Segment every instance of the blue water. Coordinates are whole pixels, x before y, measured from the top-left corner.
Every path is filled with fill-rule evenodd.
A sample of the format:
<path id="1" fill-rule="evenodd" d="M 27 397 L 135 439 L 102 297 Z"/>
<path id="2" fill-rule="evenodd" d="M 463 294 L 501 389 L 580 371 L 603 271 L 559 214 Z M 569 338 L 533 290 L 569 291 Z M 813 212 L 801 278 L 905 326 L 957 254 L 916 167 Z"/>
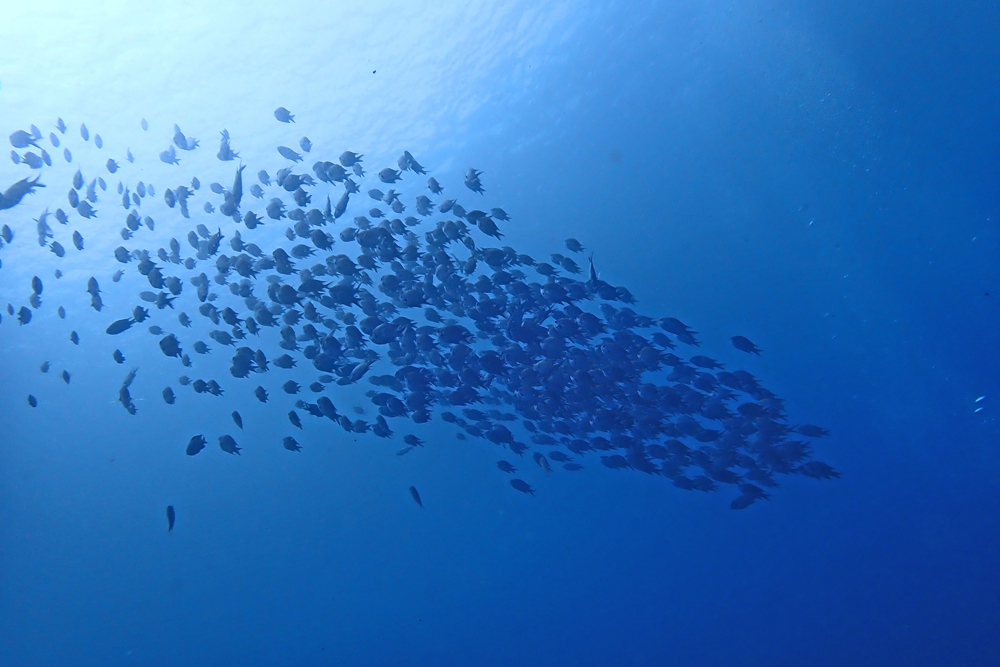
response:
<path id="1" fill-rule="evenodd" d="M 5 8 L 0 26 L 0 127 L 3 135 L 37 124 L 54 162 L 40 171 L 45 186 L 0 216 L 16 235 L 0 252 L 0 304 L 27 305 L 33 274 L 44 279 L 43 305 L 25 327 L 4 310 L 0 331 L 0 665 L 991 665 L 1000 663 L 999 356 L 1000 294 L 1000 10 L 986 3 L 683 2 L 668 3 L 390 3 L 335 6 L 298 2 L 80 6 L 52 2 Z M 163 355 L 142 326 L 178 330 L 175 311 L 157 311 L 125 341 L 103 332 L 132 309 L 146 281 L 129 266 L 120 284 L 111 283 L 122 220 L 106 159 L 158 189 L 141 210 L 157 221 L 125 246 L 157 248 L 206 219 L 200 208 L 213 180 L 230 187 L 234 164 L 214 157 L 224 128 L 251 174 L 284 166 L 273 147 L 310 137 L 313 157 L 363 152 L 370 176 L 408 149 L 460 202 L 508 210 L 503 242 L 541 259 L 575 236 L 593 253 L 602 279 L 632 290 L 640 313 L 676 316 L 699 332 L 700 352 L 752 373 L 786 402 L 791 422 L 820 424 L 833 433 L 815 443 L 816 456 L 842 473 L 838 480 L 782 476 L 772 498 L 732 512 L 733 491 L 683 492 L 661 477 L 605 468 L 592 452 L 579 472 L 545 472 L 511 455 L 536 496 L 518 494 L 495 467 L 497 448 L 437 420 L 417 426 L 395 419 L 390 442 L 307 417 L 301 433 L 290 427 L 277 378 L 233 380 L 227 351 L 196 358 L 192 370 Z M 68 253 L 61 260 L 35 242 L 35 217 L 63 205 L 76 168 L 110 183 L 97 219 L 50 225 Z M 189 222 L 164 205 L 162 192 L 196 174 L 202 182 Z M 176 123 L 203 144 L 173 167 L 158 160 Z M 180 374 L 220 380 L 226 396 L 197 395 L 175 383 Z M 121 379 L 135 366 L 135 417 L 116 401 Z M 47 141 L 58 116 L 65 119 L 72 165 Z M 469 166 L 482 170 L 486 194 L 480 199 L 461 185 Z M 92 274 L 101 281 L 105 310 L 93 311 L 84 286 Z M 0 163 L 2 188 L 32 171 L 5 158 Z M 728 338 L 740 333 L 764 349 L 759 359 L 733 349 Z M 261 248 L 283 242 L 283 222 L 258 229 Z M 215 444 L 222 433 L 234 433 L 245 451 L 226 457 Z M 396 457 L 406 432 L 420 433 L 427 446 Z M 184 446 L 198 432 L 210 440 L 206 452 L 185 457 Z M 344 405 L 367 405 L 360 385 L 340 392 Z M 295 125 L 277 123 L 271 112 L 282 105 L 296 115 Z M 260 380 L 273 399 L 261 406 L 249 391 Z M 278 444 L 291 433 L 304 448 L 293 455 Z M 85 251 L 72 248 L 71 227 L 85 235 Z M 173 407 L 159 397 L 167 384 L 178 393 Z M 176 526 L 168 533 L 165 506 L 176 507 Z M 229 421 L 232 409 L 243 414 L 243 433 Z M 127 354 L 123 367 L 110 360 L 116 346 Z M 406 492 L 418 487 L 423 509 Z"/>

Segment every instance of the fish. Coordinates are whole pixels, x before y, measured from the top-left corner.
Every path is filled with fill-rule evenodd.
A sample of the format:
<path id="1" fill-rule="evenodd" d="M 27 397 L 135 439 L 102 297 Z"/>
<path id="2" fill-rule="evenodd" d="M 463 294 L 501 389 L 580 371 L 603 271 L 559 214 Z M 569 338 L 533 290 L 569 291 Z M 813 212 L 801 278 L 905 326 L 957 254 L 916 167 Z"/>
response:
<path id="1" fill-rule="evenodd" d="M 277 153 L 289 162 L 272 176 L 258 165 L 253 204 L 244 205 L 241 163 L 229 188 L 214 182 L 202 194 L 198 172 L 161 186 L 166 213 L 155 223 L 138 212 L 156 192 L 152 184 L 118 185 L 126 218 L 121 233 L 128 244 L 107 252 L 96 223 L 88 223 L 87 261 L 101 271 L 101 255 L 120 264 L 105 295 L 92 277 L 86 286 L 95 310 L 125 308 L 105 331 L 118 336 L 151 316 L 136 300 L 171 309 L 175 299 L 211 322 L 179 313 L 185 344 L 206 355 L 205 334 L 218 343 L 213 356 L 225 349 L 237 397 L 252 374 L 285 373 L 273 401 L 285 406 L 290 423 L 301 430 L 312 416 L 347 433 L 389 438 L 405 424 L 418 428 L 438 417 L 455 429 L 456 439 L 480 439 L 521 458 L 526 452 L 554 484 L 563 471 L 579 471 L 588 455 L 610 470 L 652 474 L 688 491 L 737 487 L 732 509 L 744 509 L 765 496 L 781 473 L 827 481 L 841 474 L 813 456 L 827 429 L 790 420 L 781 401 L 750 373 L 682 346 L 699 347 L 698 333 L 675 317 L 646 314 L 628 288 L 601 280 L 591 252 L 587 264 L 558 253 L 540 262 L 510 246 L 501 226 L 512 218 L 499 206 L 467 207 L 453 199 L 436 201 L 445 190 L 440 181 L 404 178 L 429 171 L 408 151 L 396 152 L 395 168 L 377 165 L 366 180 L 362 154 L 344 150 L 336 162 L 318 159 L 306 173 L 293 172 L 303 155 L 284 145 Z M 68 199 L 83 220 L 97 215 L 99 179 L 86 186 L 82 170 L 63 175 Z M 169 362 L 201 369 L 159 322 L 148 328 L 157 338 L 135 337 L 134 344 L 157 344 Z M 373 416 L 356 404 L 354 420 L 337 410 L 343 386 L 366 386 Z M 0 195 L 2 209 L 32 203 L 25 196 L 43 185 L 34 177 L 17 182 Z M 194 151 L 198 143 L 177 128 L 160 160 L 180 168 L 176 150 Z M 192 387 L 196 401 L 225 394 L 216 380 L 181 377 L 178 385 Z M 63 250 L 46 221 L 47 209 L 36 219 L 39 243 L 61 257 Z M 82 230 L 60 209 L 54 214 L 81 252 L 84 248 Z M 464 185 L 486 199 L 482 170 L 466 170 Z M 132 416 L 137 412 L 130 388 L 134 371 L 119 388 L 119 401 Z M 256 232 L 263 220 L 288 220 L 285 235 Z M 426 445 L 417 433 L 406 433 L 399 456 Z M 742 336 L 730 339 L 738 351 L 758 355 L 761 349 Z M 232 436 L 219 436 L 220 449 L 233 455 L 242 451 Z M 514 491 L 534 495 L 536 489 L 520 478 L 507 478 Z M 224 129 L 217 158 L 236 158 Z M 27 301 L 34 308 L 42 308 L 40 278 Z M 495 463 L 499 474 L 514 475 L 519 469 L 504 459 Z M 562 252 L 583 253 L 584 244 L 570 236 Z M 204 435 L 188 443 L 188 456 L 206 447 Z M 252 392 L 261 403 L 272 399 L 260 384 Z M 8 308 L 28 325 L 32 310 Z M 302 450 L 289 435 L 281 441 L 286 451 Z M 304 136 L 297 142 L 303 153 L 311 153 L 313 142 Z M 292 123 L 292 114 L 279 107 L 275 119 Z M 161 390 L 165 403 L 174 404 L 174 389 Z M 350 195 L 367 191 L 366 207 Z M 14 236 L 8 225 L 0 234 L 8 244 Z M 113 351 L 114 363 L 126 361 L 120 349 Z M 232 420 L 242 430 L 242 416 L 234 410 Z M 112 158 L 104 167 L 125 172 Z"/>
<path id="2" fill-rule="evenodd" d="M 219 437 L 219 446 L 226 453 L 239 455 L 242 448 L 240 448 L 232 437 L 228 435 L 223 435 Z"/>
<path id="3" fill-rule="evenodd" d="M 123 318 L 113 322 L 107 327 L 106 332 L 111 335 L 117 335 L 129 329 L 132 325 L 136 323 L 136 320 L 129 318 Z"/>
<path id="4" fill-rule="evenodd" d="M 423 509 L 423 506 L 421 498 L 417 490 L 414 486 L 409 486 L 409 492 L 414 501 Z"/>
<path id="5" fill-rule="evenodd" d="M 19 204 L 26 195 L 33 193 L 36 188 L 45 187 L 44 184 L 39 183 L 40 175 L 33 180 L 29 178 L 25 178 L 11 185 L 2 193 L 0 193 L 0 210 L 10 209 Z"/>
<path id="6" fill-rule="evenodd" d="M 464 183 L 468 189 L 481 195 L 485 193 L 480 178 L 482 172 L 471 167 L 466 173 Z"/>
<path id="7" fill-rule="evenodd" d="M 733 336 L 731 339 L 732 344 L 737 349 L 744 352 L 754 354 L 760 357 L 761 350 L 747 338 L 742 336 Z"/>
<path id="8" fill-rule="evenodd" d="M 281 156 L 285 158 L 294 162 L 299 162 L 302 160 L 302 156 L 300 154 L 289 148 L 284 146 L 278 146 L 277 150 Z"/>
<path id="9" fill-rule="evenodd" d="M 217 159 L 224 161 L 231 161 L 239 157 L 239 153 L 232 150 L 230 142 L 230 136 L 227 130 L 221 130 L 220 148 L 217 154 Z"/>
<path id="10" fill-rule="evenodd" d="M 166 506 L 166 515 L 168 523 L 168 532 L 171 532 L 173 530 L 175 523 L 176 515 L 174 507 L 171 505 Z"/>
<path id="11" fill-rule="evenodd" d="M 528 484 L 522 480 L 517 478 L 509 480 L 510 485 L 516 490 L 525 494 L 534 495 L 534 489 Z"/>
<path id="12" fill-rule="evenodd" d="M 205 448 L 207 442 L 203 435 L 196 435 L 191 438 L 186 448 L 186 454 L 189 456 L 194 456 Z"/>
<path id="13" fill-rule="evenodd" d="M 10 135 L 9 138 L 11 145 L 15 148 L 26 148 L 30 146 L 39 147 L 34 136 L 29 132 L 22 130 L 17 130 Z"/>

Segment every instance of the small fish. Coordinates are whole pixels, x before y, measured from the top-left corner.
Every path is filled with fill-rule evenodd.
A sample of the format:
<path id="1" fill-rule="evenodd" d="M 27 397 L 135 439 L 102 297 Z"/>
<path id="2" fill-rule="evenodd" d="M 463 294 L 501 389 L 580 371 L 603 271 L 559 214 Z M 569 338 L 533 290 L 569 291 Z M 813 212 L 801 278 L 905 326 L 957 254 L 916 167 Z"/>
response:
<path id="1" fill-rule="evenodd" d="M 423 507 L 421 499 L 419 494 L 417 490 L 414 486 L 409 486 L 409 492 L 414 501 L 422 508 Z"/>
<path id="2" fill-rule="evenodd" d="M 194 456 L 205 448 L 207 442 L 203 435 L 196 435 L 191 438 L 186 448 L 186 454 L 189 456 Z"/>
<path id="3" fill-rule="evenodd" d="M 526 494 L 534 495 L 534 489 L 524 481 L 520 479 L 515 478 L 510 480 L 510 484 L 514 489 Z"/>
<path id="4" fill-rule="evenodd" d="M 175 508 L 171 505 L 166 506 L 166 515 L 168 523 L 168 532 L 171 532 L 174 526 L 176 517 Z"/>
<path id="5" fill-rule="evenodd" d="M 219 437 L 219 446 L 226 453 L 239 455 L 241 449 L 230 435 L 223 435 Z"/>
<path id="6" fill-rule="evenodd" d="M 243 423 L 242 418 L 238 411 L 234 410 L 231 415 L 234 422 L 242 431 L 243 428 Z"/>

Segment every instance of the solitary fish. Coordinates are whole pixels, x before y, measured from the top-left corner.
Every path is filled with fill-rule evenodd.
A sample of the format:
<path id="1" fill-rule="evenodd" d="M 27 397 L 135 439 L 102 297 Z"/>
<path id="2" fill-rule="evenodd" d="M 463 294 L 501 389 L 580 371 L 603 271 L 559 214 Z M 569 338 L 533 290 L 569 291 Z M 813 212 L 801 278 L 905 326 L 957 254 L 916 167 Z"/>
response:
<path id="1" fill-rule="evenodd" d="M 510 484 L 514 489 L 527 494 L 534 495 L 534 490 L 532 487 L 522 480 L 516 478 L 510 480 Z"/>
<path id="2" fill-rule="evenodd" d="M 419 494 L 417 490 L 414 486 L 410 486 L 409 491 L 411 495 L 414 500 L 421 508 L 423 507 L 421 499 Z"/>
<path id="3" fill-rule="evenodd" d="M 171 504 L 166 507 L 166 515 L 168 522 L 168 532 L 172 531 L 174 526 L 176 517 L 174 508 Z"/>

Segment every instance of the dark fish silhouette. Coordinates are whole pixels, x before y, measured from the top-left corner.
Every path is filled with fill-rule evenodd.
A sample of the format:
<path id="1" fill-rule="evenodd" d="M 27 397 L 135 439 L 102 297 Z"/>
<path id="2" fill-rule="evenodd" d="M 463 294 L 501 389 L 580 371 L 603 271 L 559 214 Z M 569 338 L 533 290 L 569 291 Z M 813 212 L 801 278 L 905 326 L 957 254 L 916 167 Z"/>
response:
<path id="1" fill-rule="evenodd" d="M 231 415 L 234 422 L 242 431 L 243 429 L 243 423 L 242 418 L 239 412 L 234 410 Z"/>
<path id="2" fill-rule="evenodd" d="M 172 532 L 175 522 L 176 516 L 174 507 L 171 505 L 166 506 L 166 515 L 168 523 L 168 532 Z"/>
<path id="3" fill-rule="evenodd" d="M 0 196 L 0 210 L 10 209 L 19 204 L 25 195 L 32 193 L 36 187 L 46 187 L 39 183 L 40 176 L 31 181 L 27 178 L 21 180 L 7 188 Z"/>
<path id="4" fill-rule="evenodd" d="M 731 338 L 731 340 L 734 347 L 741 351 L 758 355 L 760 355 L 761 351 L 757 346 L 748 339 L 742 336 L 735 336 Z"/>
<path id="5" fill-rule="evenodd" d="M 186 448 L 186 454 L 190 456 L 194 456 L 205 448 L 207 440 L 201 435 L 197 435 L 191 438 Z"/>
<path id="6" fill-rule="evenodd" d="M 527 494 L 534 495 L 534 489 L 523 480 L 516 478 L 510 480 L 510 485 L 516 490 Z"/>
<path id="7" fill-rule="evenodd" d="M 230 435 L 222 435 L 219 439 L 219 446 L 226 453 L 239 455 L 241 449 Z"/>
<path id="8" fill-rule="evenodd" d="M 136 321 L 131 318 L 124 318 L 113 322 L 106 328 L 106 333 L 113 335 L 119 334 L 129 329 Z"/>
<path id="9" fill-rule="evenodd" d="M 414 486 L 409 486 L 409 492 L 414 501 L 422 508 L 423 507 L 421 499 L 419 494 L 417 490 Z"/>
<path id="10" fill-rule="evenodd" d="M 636 311 L 630 290 L 601 280 L 591 257 L 587 267 L 559 253 L 542 262 L 500 243 L 509 214 L 500 207 L 471 208 L 455 200 L 431 201 L 445 190 L 433 176 L 418 184 L 408 176 L 427 172 L 407 150 L 391 166 L 377 165 L 367 183 L 360 153 L 320 156 L 305 173 L 294 173 L 303 155 L 283 145 L 277 149 L 288 165 L 271 173 L 258 167 L 253 203 L 244 203 L 241 164 L 229 188 L 215 182 L 204 192 L 194 174 L 160 186 L 170 214 L 156 223 L 164 248 L 144 242 L 155 223 L 138 211 L 156 191 L 151 183 L 117 184 L 125 212 L 121 236 L 128 245 L 115 248 L 114 295 L 103 295 L 93 276 L 86 285 L 94 310 L 140 301 L 150 304 L 108 324 L 106 333 L 117 336 L 180 300 L 188 313 L 179 313 L 183 341 L 156 318 L 149 329 L 169 362 L 194 367 L 181 343 L 207 355 L 206 334 L 217 343 L 214 356 L 224 353 L 238 398 L 249 393 L 240 382 L 275 367 L 285 374 L 275 401 L 295 404 L 287 418 L 299 429 L 312 417 L 346 433 L 391 438 L 399 424 L 425 424 L 437 416 L 457 430 L 456 438 L 476 437 L 532 460 L 548 474 L 580 470 L 585 457 L 596 458 L 606 468 L 656 475 L 683 489 L 709 491 L 728 484 L 740 490 L 731 507 L 740 510 L 761 499 L 783 473 L 828 480 L 840 474 L 814 457 L 810 440 L 828 435 L 824 428 L 788 422 L 783 402 L 752 375 L 678 346 L 699 346 L 695 331 L 675 317 L 652 317 Z M 95 217 L 106 182 L 76 172 L 64 191 L 74 210 L 52 214 L 60 224 L 71 224 L 71 216 Z M 37 168 L 52 161 L 37 145 L 40 131 L 11 135 L 18 164 Z M 349 419 L 334 406 L 350 386 L 366 386 L 374 417 Z M 35 220 L 39 243 L 60 258 L 66 253 L 49 224 L 46 209 Z M 39 184 L 37 178 L 20 180 L 0 195 L 0 209 L 14 207 Z M 175 126 L 171 143 L 159 159 L 179 166 L 176 150 L 193 151 L 198 143 Z M 222 396 L 225 392 L 214 378 L 177 380 L 197 395 Z M 257 231 L 265 221 L 282 221 L 287 245 Z M 471 168 L 463 175 L 466 188 L 485 197 L 481 172 Z M 134 416 L 131 372 L 119 389 L 119 402 Z M 222 130 L 218 159 L 234 160 L 228 131 Z M 759 348 L 743 336 L 731 338 L 737 350 L 759 355 Z M 42 309 L 42 280 L 35 278 L 28 304 Z M 230 435 L 219 436 L 220 449 L 232 455 L 242 451 Z M 408 433 L 399 456 L 425 444 L 416 434 Z M 33 319 L 29 307 L 7 308 L 24 325 Z M 195 436 L 187 446 L 189 456 L 205 448 L 205 437 Z M 188 205 L 199 197 L 195 214 L 206 216 L 200 224 L 190 223 Z M 513 489 L 533 495 L 534 489 L 521 479 L 510 479 Z M 567 238 L 564 247 L 573 254 L 586 250 L 576 238 Z M 131 169 L 112 160 L 100 161 L 111 173 Z M 74 247 L 84 250 L 83 233 L 70 227 Z M 497 461 L 498 470 L 508 475 L 518 471 L 509 462 Z M 281 107 L 274 118 L 287 124 L 295 119 Z M 288 435 L 281 446 L 295 452 L 302 447 Z M 177 400 L 172 387 L 161 391 L 168 405 Z M 261 403 L 271 399 L 259 385 L 253 392 Z M 88 263 L 102 245 L 89 240 Z M 10 244 L 14 232 L 4 225 L 0 238 Z M 305 136 L 297 143 L 304 153 L 314 149 Z M 125 355 L 115 349 L 113 360 L 123 364 Z M 368 192 L 363 204 L 351 194 Z"/>

